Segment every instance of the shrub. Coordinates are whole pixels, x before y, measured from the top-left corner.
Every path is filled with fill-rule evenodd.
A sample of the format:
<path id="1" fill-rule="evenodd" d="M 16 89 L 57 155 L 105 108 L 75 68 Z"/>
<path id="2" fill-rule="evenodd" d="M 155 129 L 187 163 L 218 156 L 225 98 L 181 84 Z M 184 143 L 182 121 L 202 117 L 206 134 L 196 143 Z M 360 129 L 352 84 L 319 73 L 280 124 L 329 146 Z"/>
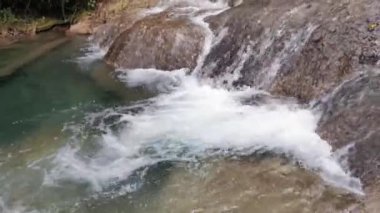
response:
<path id="1" fill-rule="evenodd" d="M 15 21 L 16 19 L 15 15 L 13 13 L 10 8 L 4 8 L 6 9 L 1 9 L 0 12 L 0 23 L 10 23 Z"/>
<path id="2" fill-rule="evenodd" d="M 57 18 L 62 19 L 66 19 L 70 16 L 81 11 L 95 9 L 98 0 L 0 0 L 0 13 L 1 19 L 5 19 L 14 18 L 11 14 L 15 14 L 22 17 L 39 17 L 44 16 Z"/>

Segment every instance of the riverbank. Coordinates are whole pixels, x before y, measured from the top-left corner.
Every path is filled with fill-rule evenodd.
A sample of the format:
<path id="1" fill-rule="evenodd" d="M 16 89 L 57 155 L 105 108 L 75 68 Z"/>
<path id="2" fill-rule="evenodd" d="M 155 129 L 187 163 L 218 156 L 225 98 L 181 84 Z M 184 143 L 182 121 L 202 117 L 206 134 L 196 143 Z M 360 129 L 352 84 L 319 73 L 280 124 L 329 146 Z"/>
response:
<path id="1" fill-rule="evenodd" d="M 61 20 L 52 18 L 48 18 L 42 17 L 43 18 L 29 19 L 31 20 L 18 19 L 5 23 L 1 23 L 0 28 L 0 48 L 5 48 L 11 44 L 20 41 L 31 39 L 36 35 L 42 33 L 50 31 L 65 32 L 70 26 L 70 21 L 66 20 Z"/>
<path id="2" fill-rule="evenodd" d="M 86 10 L 73 15 L 69 18 L 65 20 L 55 18 L 41 17 L 37 17 L 23 18 L 15 17 L 12 13 L 8 12 L 10 17 L 4 18 L 6 20 L 0 20 L 0 49 L 18 41 L 30 39 L 37 34 L 49 31 L 57 31 L 64 32 L 69 35 L 89 35 L 95 32 L 95 30 L 99 25 L 111 22 L 126 13 L 135 13 L 136 11 L 154 6 L 157 2 L 157 0 L 145 0 L 141 1 L 135 0 L 104 0 L 98 2 L 93 10 Z"/>
<path id="3" fill-rule="evenodd" d="M 0 68 L 0 79 L 8 78 L 25 65 L 35 60 L 41 56 L 60 46 L 76 35 L 90 35 L 97 31 L 96 28 L 101 25 L 111 23 L 115 20 L 118 24 L 123 23 L 119 20 L 126 14 L 131 14 L 135 15 L 141 10 L 151 7 L 158 2 L 155 0 L 147 0 L 143 1 L 131 0 L 111 0 L 109 1 L 99 1 L 95 9 L 91 11 L 85 11 L 71 18 L 73 20 L 61 20 L 45 17 L 27 20 L 15 18 L 9 11 L 6 19 L 8 21 L 0 26 L 0 49 L 13 49 L 13 43 L 24 41 L 22 42 L 32 42 L 37 39 L 38 35 L 45 33 L 47 34 L 47 38 L 54 34 L 53 39 L 47 39 L 45 44 L 33 48 L 29 53 L 25 52 L 24 58 L 10 63 L 6 66 Z"/>

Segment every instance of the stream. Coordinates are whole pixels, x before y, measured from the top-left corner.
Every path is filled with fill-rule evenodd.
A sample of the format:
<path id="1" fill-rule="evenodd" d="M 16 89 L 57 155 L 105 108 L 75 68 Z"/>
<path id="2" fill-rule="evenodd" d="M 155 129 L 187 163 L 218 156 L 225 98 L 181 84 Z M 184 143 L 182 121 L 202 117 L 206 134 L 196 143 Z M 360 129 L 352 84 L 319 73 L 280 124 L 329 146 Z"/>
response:
<path id="1" fill-rule="evenodd" d="M 0 212 L 8 213 L 73 212 L 129 212 L 301 212 L 343 212 L 360 202 L 359 197 L 363 194 L 360 181 L 351 176 L 341 159 L 345 152 L 333 152 L 331 146 L 315 133 L 320 114 L 293 101 L 273 97 L 266 91 L 253 88 L 226 89 L 199 78 L 197 74 L 215 39 L 211 32 L 206 31 L 205 45 L 194 72 L 190 75 L 187 69 L 180 69 L 170 72 L 154 69 L 114 69 L 106 65 L 102 60 L 104 53 L 86 38 L 72 38 L 66 44 L 33 62 L 28 64 L 6 79 L 0 79 L 0 200 Z M 0 67 L 47 41 L 45 36 L 30 42 L 20 43 L 5 49 L 0 49 Z M 209 27 L 202 21 L 207 15 L 201 13 L 194 20 L 204 28 Z M 210 3 L 213 15 L 225 9 L 217 7 Z"/>

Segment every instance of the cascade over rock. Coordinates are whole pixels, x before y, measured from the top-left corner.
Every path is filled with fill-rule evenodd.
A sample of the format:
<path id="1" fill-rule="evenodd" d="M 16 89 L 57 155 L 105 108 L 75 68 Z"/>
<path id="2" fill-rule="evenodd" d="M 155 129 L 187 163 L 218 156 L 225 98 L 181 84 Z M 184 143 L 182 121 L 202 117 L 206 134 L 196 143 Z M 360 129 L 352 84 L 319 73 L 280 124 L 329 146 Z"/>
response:
<path id="1" fill-rule="evenodd" d="M 108 49 L 114 41 L 120 34 L 122 32 L 134 25 L 133 24 L 137 22 L 140 18 L 138 14 L 139 10 L 133 10 L 135 11 L 130 11 L 127 13 L 123 13 L 119 16 L 108 22 L 97 27 L 93 35 L 93 41 L 99 45 L 100 47 Z"/>
<path id="2" fill-rule="evenodd" d="M 321 104 L 323 110 L 323 114 L 317 130 L 321 137 L 330 142 L 335 149 L 339 149 L 348 152 L 345 160 L 348 167 L 354 176 L 359 177 L 363 184 L 366 195 L 364 200 L 366 212 L 377 212 L 380 207 L 379 200 L 380 195 L 379 191 L 380 185 L 380 153 L 379 155 L 380 145 L 379 141 L 380 135 L 380 75 L 378 69 L 378 71 L 366 73 L 344 83 L 333 92 L 330 97 Z"/>
<path id="3" fill-rule="evenodd" d="M 201 63 L 201 68 L 196 70 L 200 77 L 207 78 L 217 85 L 228 87 L 250 86 L 265 90 L 274 95 L 296 98 L 299 102 L 311 105 L 315 100 L 322 111 L 317 133 L 337 150 L 347 148 L 349 152 L 347 163 L 354 176 L 359 177 L 363 182 L 365 191 L 370 193 L 371 198 L 379 194 L 373 188 L 379 189 L 380 175 L 380 142 L 380 86 L 380 30 L 370 23 L 380 22 L 380 2 L 376 0 L 321 1 L 299 0 L 245 0 L 240 4 L 230 3 L 231 8 L 216 15 L 207 17 L 206 20 L 215 36 L 210 50 Z M 182 68 L 195 69 L 206 38 L 203 28 L 185 16 L 175 16 L 167 10 L 132 22 L 125 29 L 114 25 L 103 32 L 112 32 L 113 37 L 109 37 L 103 42 L 103 46 L 111 46 L 106 56 L 106 61 L 114 66 L 128 69 L 139 68 L 155 68 L 163 70 L 172 70 Z"/>
<path id="4" fill-rule="evenodd" d="M 337 86 L 352 74 L 366 70 L 368 66 L 379 66 L 378 62 L 380 58 L 380 45 L 379 40 L 380 36 L 380 32 L 372 32 L 368 30 L 368 20 L 377 16 L 380 9 L 380 5 L 378 1 L 365 0 L 367 1 L 349 1 L 345 3 L 339 3 L 326 5 L 327 14 L 323 14 L 322 21 L 318 23 L 318 27 L 314 32 L 297 57 L 289 63 L 289 67 L 279 74 L 272 88 L 273 92 L 284 95 L 296 97 L 305 102 L 319 98 Z"/>
<path id="5" fill-rule="evenodd" d="M 155 15 L 148 16 L 137 22 L 131 27 L 118 36 L 111 46 L 106 56 L 106 61 L 114 66 L 128 69 L 139 68 L 154 68 L 164 70 L 173 70 L 183 68 L 195 68 L 199 53 L 202 51 L 204 38 L 203 29 L 185 17 L 174 17 L 169 11 Z"/>
<path id="6" fill-rule="evenodd" d="M 216 16 L 210 17 L 207 20 L 216 35 L 221 38 L 218 44 L 214 46 L 207 58 L 202 73 L 203 76 L 210 77 L 220 80 L 226 85 L 242 85 L 255 86 L 264 89 L 268 89 L 272 80 L 281 66 L 290 57 L 297 52 L 298 48 L 307 40 L 314 26 L 308 24 L 308 18 L 315 12 L 315 8 L 308 8 L 308 4 L 302 4 L 302 1 L 257 1 L 247 0 L 240 5 L 224 12 Z"/>
<path id="7" fill-rule="evenodd" d="M 93 42 L 97 43 L 101 47 L 107 49 L 117 37 L 122 32 L 131 27 L 137 21 L 144 17 L 141 13 L 148 8 L 153 7 L 158 4 L 159 0 L 121 0 L 119 1 L 107 1 L 99 3 L 100 5 L 94 15 L 93 19 L 93 24 L 95 28 L 93 34 Z"/>
<path id="8" fill-rule="evenodd" d="M 322 103 L 323 115 L 320 121 L 318 131 L 320 135 L 332 144 L 336 148 L 343 148 L 349 146 L 349 156 L 348 163 L 351 170 L 355 176 L 360 177 L 362 181 L 366 186 L 370 186 L 380 180 L 380 156 L 379 152 L 380 146 L 379 140 L 380 136 L 380 73 L 372 73 L 364 74 L 346 82 L 333 93 L 332 96 Z"/>
<path id="9" fill-rule="evenodd" d="M 295 97 L 304 103 L 316 99 L 330 91 L 353 73 L 359 71 L 362 66 L 376 66 L 380 58 L 379 31 L 368 31 L 368 23 L 377 16 L 380 8 L 378 1 L 372 0 L 339 2 L 323 1 L 292 1 L 246 0 L 241 5 L 208 19 L 215 33 L 221 37 L 220 43 L 213 48 L 207 58 L 202 74 L 207 77 L 220 78 L 224 84 L 243 85 L 253 86 L 269 90 L 275 94 Z M 239 75 L 235 75 L 238 70 Z"/>

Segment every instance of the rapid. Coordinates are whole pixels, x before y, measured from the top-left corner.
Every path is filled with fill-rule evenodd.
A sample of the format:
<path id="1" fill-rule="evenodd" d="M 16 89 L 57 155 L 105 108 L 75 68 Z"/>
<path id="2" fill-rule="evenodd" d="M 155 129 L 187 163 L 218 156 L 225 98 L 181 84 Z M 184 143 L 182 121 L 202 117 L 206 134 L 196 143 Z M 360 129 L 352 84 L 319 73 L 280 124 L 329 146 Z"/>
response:
<path id="1" fill-rule="evenodd" d="M 38 147 L 26 146 L 25 153 L 18 153 L 20 160 L 13 166 L 12 147 L 1 147 L 0 153 L 4 160 L 0 162 L 0 212 L 121 212 L 207 212 L 228 212 L 239 208 L 239 200 L 224 208 L 216 208 L 222 203 L 213 203 L 210 199 L 218 200 L 219 192 L 225 196 L 231 191 L 231 196 L 244 196 L 234 194 L 228 185 L 238 182 L 255 185 L 251 173 L 256 171 L 265 175 L 265 169 L 276 165 L 273 171 L 286 170 L 287 175 L 276 186 L 278 196 L 286 197 L 293 193 L 301 196 L 294 199 L 289 212 L 302 209 L 299 201 L 306 197 L 302 191 L 313 191 L 306 185 L 298 192 L 288 190 L 304 179 L 308 179 L 317 190 L 323 191 L 338 200 L 363 195 L 360 180 L 352 176 L 342 160 L 343 153 L 334 152 L 331 146 L 316 133 L 320 112 L 308 106 L 302 105 L 290 98 L 272 96 L 264 87 L 237 87 L 223 84 L 224 79 L 209 79 L 200 74 L 205 66 L 206 56 L 223 35 L 214 35 L 205 19 L 229 9 L 231 3 L 222 0 L 208 1 L 163 0 L 157 7 L 148 10 L 141 16 L 146 16 L 170 9 L 179 15 L 188 17 L 203 29 L 204 37 L 203 49 L 198 58 L 194 70 L 184 69 L 169 71 L 154 69 L 118 69 L 111 71 L 117 81 L 122 83 L 126 90 L 143 91 L 149 95 L 143 95 L 136 100 L 121 101 L 111 106 L 105 105 L 94 109 L 84 109 L 79 120 L 76 115 L 63 121 L 64 125 L 55 130 L 59 136 L 42 135 L 51 145 L 43 151 L 37 151 Z M 90 47 L 86 53 L 82 52 L 72 60 L 63 62 L 74 64 L 84 73 L 89 71 L 94 64 L 99 64 L 106 51 L 99 48 L 90 40 Z M 213 187 L 209 185 L 200 187 L 207 177 L 217 178 L 224 169 L 231 174 L 218 178 L 225 178 L 224 183 Z M 268 71 L 261 85 L 267 85 L 277 71 L 274 65 L 266 67 Z M 206 192 L 202 198 L 201 187 L 207 187 L 217 195 L 213 199 Z M 266 209 L 258 205 L 239 209 L 246 212 Z M 186 196 L 194 200 L 179 199 L 181 191 L 193 191 Z M 272 208 L 280 208 L 283 199 L 275 198 Z M 179 206 L 165 209 L 171 199 L 175 200 Z M 269 173 L 268 180 L 281 177 L 280 173 Z M 240 52 L 242 59 L 251 52 L 247 49 Z M 266 183 L 258 178 L 257 186 L 276 183 Z M 238 65 L 232 75 L 240 75 Z M 255 191 L 264 195 L 268 188 Z M 292 45 L 303 45 L 296 42 Z M 257 202 L 259 197 L 253 197 Z"/>

